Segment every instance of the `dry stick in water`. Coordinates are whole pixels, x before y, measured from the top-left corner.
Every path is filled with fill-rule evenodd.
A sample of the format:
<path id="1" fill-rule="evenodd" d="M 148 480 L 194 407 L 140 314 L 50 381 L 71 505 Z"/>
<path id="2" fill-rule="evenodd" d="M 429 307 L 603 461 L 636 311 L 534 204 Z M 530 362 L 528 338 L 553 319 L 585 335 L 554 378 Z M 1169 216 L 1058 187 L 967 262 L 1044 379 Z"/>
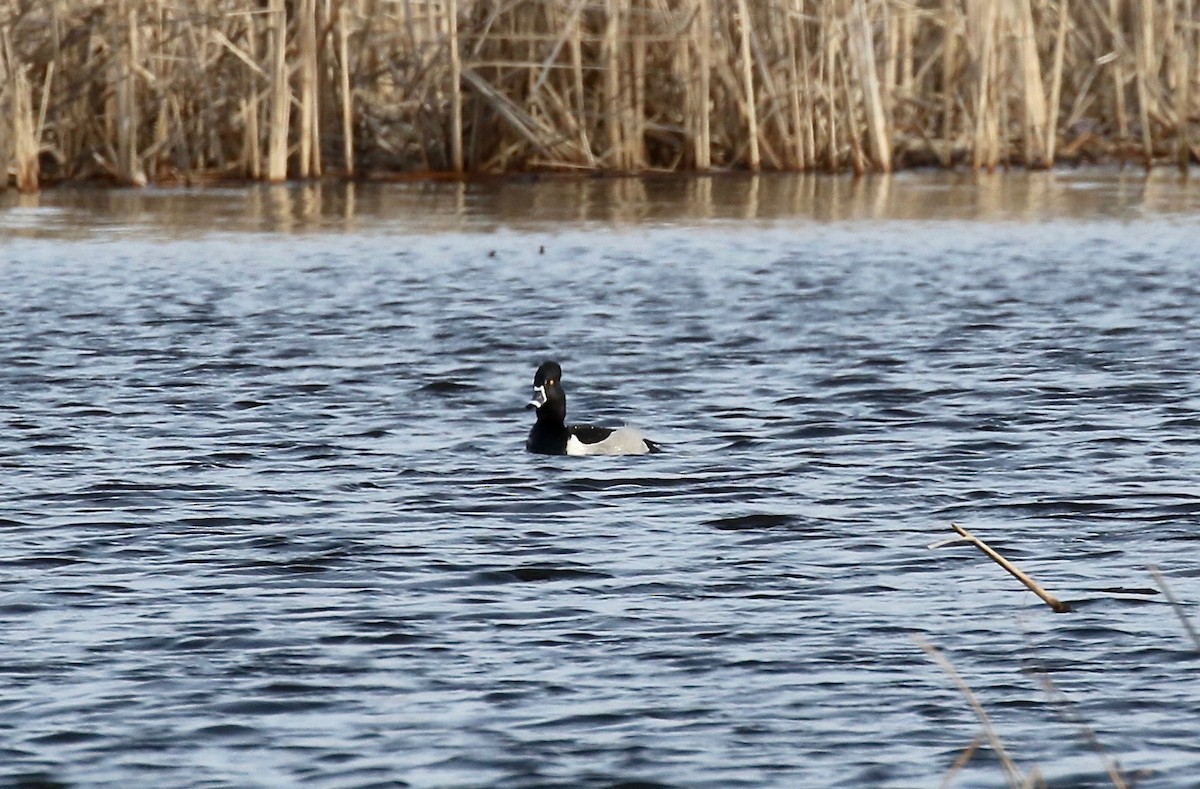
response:
<path id="1" fill-rule="evenodd" d="M 1026 586 L 1031 591 L 1044 601 L 1057 613 L 1071 612 L 1070 606 L 1062 602 L 1047 592 L 1031 578 L 981 540 L 962 527 L 956 524 L 951 524 L 952 528 L 964 539 L 973 544 Z"/>

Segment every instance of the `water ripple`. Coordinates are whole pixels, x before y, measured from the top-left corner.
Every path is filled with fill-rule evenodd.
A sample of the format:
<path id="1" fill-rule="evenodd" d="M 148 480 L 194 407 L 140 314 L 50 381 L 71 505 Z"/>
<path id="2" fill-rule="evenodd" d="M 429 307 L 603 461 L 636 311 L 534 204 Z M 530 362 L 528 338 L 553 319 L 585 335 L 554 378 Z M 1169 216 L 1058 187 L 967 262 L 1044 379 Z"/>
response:
<path id="1" fill-rule="evenodd" d="M 1159 565 L 1195 617 L 1200 404 L 1200 277 L 1190 225 L 1144 222 L 763 224 L 622 229 L 277 238 L 5 244 L 0 297 L 0 451 L 7 505 L 0 517 L 1 614 L 6 638 L 0 783 L 11 785 L 645 786 L 904 786 L 937 784 L 979 731 L 971 709 L 910 638 L 921 634 L 944 650 L 978 695 L 1013 757 L 1057 785 L 1103 785 L 1106 773 L 1073 721 L 1081 719 L 1142 786 L 1180 786 L 1200 772 L 1194 734 L 1197 653 L 1145 567 Z M 667 451 L 642 458 L 543 458 L 522 451 L 530 416 L 521 408 L 538 361 L 563 361 L 572 414 L 582 420 L 640 426 Z M 956 521 L 968 525 L 1076 608 L 1056 616 L 970 547 L 929 549 Z M 1000 785 L 1000 766 L 984 751 L 959 776 L 964 785 Z"/>

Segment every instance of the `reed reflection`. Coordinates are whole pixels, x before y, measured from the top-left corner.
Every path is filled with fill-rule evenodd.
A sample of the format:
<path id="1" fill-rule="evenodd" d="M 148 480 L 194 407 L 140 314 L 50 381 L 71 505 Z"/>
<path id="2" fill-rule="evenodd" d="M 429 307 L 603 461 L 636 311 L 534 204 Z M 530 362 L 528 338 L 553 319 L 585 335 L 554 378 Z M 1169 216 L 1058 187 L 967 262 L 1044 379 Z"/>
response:
<path id="1" fill-rule="evenodd" d="M 1200 209 L 1200 186 L 1174 170 L 1107 170 L 974 173 L 917 172 L 859 177 L 806 174 L 728 174 L 697 176 L 587 177 L 561 176 L 378 183 L 325 181 L 297 184 L 155 189 L 58 188 L 30 194 L 0 193 L 0 228 L 10 235 L 38 237 L 86 237 L 94 234 L 151 233 L 179 237 L 218 233 L 274 233 L 345 232 L 391 233 L 486 232 L 501 227 L 543 230 L 595 224 L 619 227 L 649 223 L 693 224 L 714 221 L 1039 221 L 1103 217 L 1117 219 L 1154 215 L 1191 214 Z"/>

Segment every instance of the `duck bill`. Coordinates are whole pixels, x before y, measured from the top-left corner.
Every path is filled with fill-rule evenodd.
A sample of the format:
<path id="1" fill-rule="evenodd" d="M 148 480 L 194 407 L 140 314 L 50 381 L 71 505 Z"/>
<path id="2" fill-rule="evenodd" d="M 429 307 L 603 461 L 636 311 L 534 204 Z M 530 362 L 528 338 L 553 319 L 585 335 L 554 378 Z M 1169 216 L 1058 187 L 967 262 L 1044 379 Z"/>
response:
<path id="1" fill-rule="evenodd" d="M 533 395 L 531 399 L 526 405 L 526 409 L 537 409 L 541 407 L 545 404 L 547 399 L 544 386 L 535 386 L 533 389 Z"/>

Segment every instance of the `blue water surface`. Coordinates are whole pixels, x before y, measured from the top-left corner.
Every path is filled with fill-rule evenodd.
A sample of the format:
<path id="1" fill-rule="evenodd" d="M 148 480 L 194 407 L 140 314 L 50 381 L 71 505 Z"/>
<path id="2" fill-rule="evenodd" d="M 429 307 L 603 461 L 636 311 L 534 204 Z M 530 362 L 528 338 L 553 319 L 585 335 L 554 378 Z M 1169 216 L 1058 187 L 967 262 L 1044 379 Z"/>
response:
<path id="1" fill-rule="evenodd" d="M 1103 172 L 983 177 L 913 175 L 870 181 L 800 178 L 516 182 L 120 192 L 57 190 L 0 204 L 0 736 L 2 786 L 818 787 L 1006 786 L 1005 766 L 970 702 L 922 646 L 940 649 L 975 695 L 1008 759 L 1054 786 L 1112 786 L 1111 773 L 1145 788 L 1190 785 L 1200 774 L 1200 653 L 1179 616 L 1200 622 L 1200 278 L 1197 187 L 1172 176 Z M 639 427 L 667 451 L 635 458 L 556 458 L 525 453 L 528 390 L 538 362 L 560 361 L 572 420 Z M 972 546 L 928 547 L 953 536 L 951 522 L 972 529 L 1075 609 L 1058 615 Z M 1160 567 L 1180 609 L 1164 596 L 1149 567 Z"/>

